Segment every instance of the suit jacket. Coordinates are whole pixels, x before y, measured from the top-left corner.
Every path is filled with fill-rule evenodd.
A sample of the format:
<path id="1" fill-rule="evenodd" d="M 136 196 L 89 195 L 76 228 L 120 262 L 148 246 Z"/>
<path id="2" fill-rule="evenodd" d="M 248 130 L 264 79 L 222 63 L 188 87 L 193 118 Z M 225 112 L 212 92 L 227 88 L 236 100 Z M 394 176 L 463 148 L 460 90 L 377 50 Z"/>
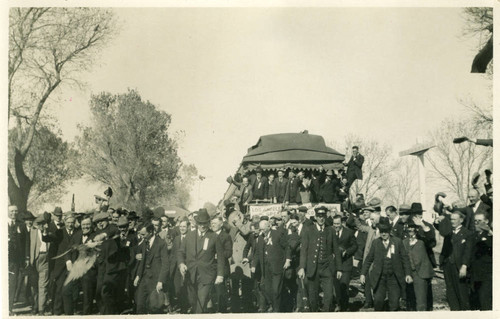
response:
<path id="1" fill-rule="evenodd" d="M 177 259 L 177 252 L 179 251 L 181 244 L 181 235 L 179 234 L 179 235 L 174 237 L 172 243 L 172 248 L 171 252 L 169 256 L 169 268 L 170 278 L 173 278 L 174 273 L 176 272 L 178 268 Z"/>
<path id="2" fill-rule="evenodd" d="M 218 238 L 217 234 L 210 230 L 207 231 L 203 237 L 200 237 L 197 230 L 186 233 L 186 238 L 182 242 L 177 255 L 177 260 L 178 264 L 185 264 L 188 269 L 188 275 L 192 283 L 195 283 L 197 278 L 199 278 L 201 284 L 212 284 L 215 282 L 216 276 L 224 276 L 224 262 L 222 258 L 216 259 L 216 253 L 219 257 L 224 255 L 224 249 L 221 242 Z"/>
<path id="3" fill-rule="evenodd" d="M 241 192 L 240 196 L 239 201 L 242 205 L 245 203 L 250 202 L 253 198 L 252 187 L 253 186 L 249 184 L 247 187 L 241 186 Z"/>
<path id="4" fill-rule="evenodd" d="M 275 181 L 275 194 L 278 203 L 283 203 L 285 200 L 286 193 L 288 181 L 289 180 L 285 178 L 284 177 L 280 183 L 279 178 L 276 178 Z"/>
<path id="5" fill-rule="evenodd" d="M 351 177 L 355 177 L 355 179 L 363 179 L 362 170 L 362 166 L 364 162 L 364 158 L 362 154 L 358 154 L 356 158 L 356 161 L 352 155 L 347 165 L 347 175 L 348 179 Z"/>
<path id="6" fill-rule="evenodd" d="M 311 202 L 315 203 L 319 202 L 320 184 L 319 179 L 314 177 L 311 180 Z"/>
<path id="7" fill-rule="evenodd" d="M 289 180 L 288 181 L 286 187 L 285 201 L 289 202 L 290 203 L 295 203 L 300 202 L 299 186 L 300 182 L 299 178 L 295 177 L 293 179 Z"/>
<path id="8" fill-rule="evenodd" d="M 51 221 L 48 225 L 48 233 L 46 237 L 46 241 L 50 241 L 51 243 L 50 248 L 48 252 L 49 266 L 49 273 L 52 274 L 55 266 L 55 261 L 53 257 L 57 256 L 58 249 L 63 237 L 63 232 L 62 232 L 64 227 L 60 228 L 60 229 L 56 226 L 54 221 Z"/>
<path id="9" fill-rule="evenodd" d="M 43 241 L 47 240 L 47 238 L 43 236 L 41 236 L 39 230 L 36 228 L 32 227 L 31 231 L 30 232 L 30 242 L 29 255 L 29 259 L 30 265 L 34 265 L 34 261 L 39 258 L 40 252 L 40 248 L 42 241 L 43 239 Z M 47 252 L 51 250 L 50 249 L 51 242 L 46 242 L 46 246 Z"/>
<path id="10" fill-rule="evenodd" d="M 303 234 L 301 240 L 300 263 L 299 267 L 304 269 L 307 277 L 312 277 L 315 275 L 317 268 L 317 258 L 315 257 L 318 253 L 319 242 L 320 238 L 320 232 L 315 225 L 308 228 Z M 324 230 L 326 237 L 326 252 L 330 270 L 333 275 L 337 271 L 341 271 L 342 267 L 342 260 L 337 256 L 341 256 L 340 247 L 332 227 L 328 226 L 324 228 Z"/>
<path id="11" fill-rule="evenodd" d="M 216 259 L 222 258 L 224 262 L 224 276 L 227 277 L 230 275 L 230 267 L 229 260 L 232 256 L 233 250 L 233 243 L 230 235 L 223 229 L 222 228 L 218 236 L 218 240 L 220 241 L 224 251 L 223 255 L 216 255 Z"/>
<path id="12" fill-rule="evenodd" d="M 252 189 L 253 199 L 257 199 L 261 200 L 267 198 L 268 194 L 269 185 L 267 177 L 263 176 L 262 175 L 260 182 L 256 179 L 253 185 Z"/>
<path id="13" fill-rule="evenodd" d="M 463 226 L 461 227 L 459 232 L 455 235 L 452 229 L 449 218 L 445 218 L 438 226 L 441 231 L 442 227 L 447 232 L 440 232 L 444 236 L 442 250 L 440 256 L 440 265 L 443 265 L 448 262 L 455 264 L 458 271 L 462 265 L 466 265 L 468 270 L 471 262 L 472 249 L 474 242 L 473 233 L 471 232 Z"/>
<path id="14" fill-rule="evenodd" d="M 267 183 L 267 193 L 265 197 L 269 199 L 274 199 L 272 198 L 276 197 L 276 180 L 275 178 L 272 182 L 268 180 Z"/>
<path id="15" fill-rule="evenodd" d="M 78 231 L 74 230 L 73 231 L 71 236 L 65 228 L 61 229 L 62 237 L 61 241 L 58 246 L 58 250 L 57 251 L 56 256 L 64 253 L 69 250 L 72 246 L 73 241 L 73 237 L 78 237 Z M 67 272 L 66 261 L 71 260 L 72 258 L 72 253 L 68 253 L 63 257 L 56 259 L 54 265 L 54 269 L 51 275 L 53 279 L 56 279 L 63 275 Z"/>
<path id="16" fill-rule="evenodd" d="M 493 247 L 493 236 L 489 236 L 486 232 L 476 232 L 474 235 L 474 244 L 472 253 L 471 272 L 471 281 L 492 281 L 492 271 L 493 265 L 492 261 Z"/>
<path id="17" fill-rule="evenodd" d="M 341 270 L 345 272 L 351 271 L 353 266 L 353 257 L 356 252 L 358 247 L 354 233 L 351 229 L 344 227 L 343 226 L 340 238 L 338 240 L 339 245 L 340 249 L 340 253 L 339 257 L 340 257 L 342 263 Z M 343 252 L 345 254 L 342 256 Z"/>
<path id="18" fill-rule="evenodd" d="M 382 275 L 384 260 L 387 254 L 387 250 L 385 247 L 381 238 L 374 239 L 374 241 L 366 258 L 363 263 L 362 270 L 362 274 L 366 276 L 370 269 L 369 279 L 373 289 L 376 289 L 381 276 Z M 411 268 L 408 254 L 401 240 L 395 237 L 389 237 L 389 246 L 388 246 L 391 251 L 394 246 L 394 251 L 391 255 L 392 268 L 397 279 L 401 287 L 405 287 L 405 276 L 411 275 Z"/>
<path id="19" fill-rule="evenodd" d="M 287 239 L 287 234 L 280 230 L 270 230 L 269 241 L 262 235 L 257 238 L 255 257 L 254 255 L 256 268 L 259 268 L 261 274 L 264 274 L 266 260 L 271 266 L 271 270 L 272 274 L 281 274 L 283 271 L 283 267 L 286 259 L 290 259 L 291 257 Z"/>
<path id="20" fill-rule="evenodd" d="M 417 273 L 420 278 L 424 279 L 428 279 L 433 278 L 434 274 L 433 266 L 431 262 L 427 253 L 425 245 L 422 241 L 417 239 L 417 241 L 412 247 L 410 244 L 410 237 L 403 240 L 406 251 L 408 252 L 411 270 Z"/>
<path id="21" fill-rule="evenodd" d="M 334 203 L 338 202 L 338 194 L 339 186 L 338 181 L 337 179 L 334 179 L 330 180 L 325 180 L 325 181 L 320 187 L 319 198 L 318 198 L 320 202 L 330 203 Z"/>
<path id="22" fill-rule="evenodd" d="M 16 221 L 12 225 L 8 224 L 8 260 L 9 266 L 12 265 L 19 266 L 23 265 L 25 258 L 24 247 L 21 241 L 21 229 L 22 225 Z"/>
<path id="23" fill-rule="evenodd" d="M 145 241 L 141 248 L 143 257 L 139 263 L 137 272 L 136 276 L 140 276 L 139 277 L 141 281 L 146 275 L 147 277 L 154 282 L 166 282 L 168 275 L 169 267 L 167 246 L 164 240 L 162 240 L 159 236 L 155 236 L 152 246 L 148 252 L 149 240 Z"/>

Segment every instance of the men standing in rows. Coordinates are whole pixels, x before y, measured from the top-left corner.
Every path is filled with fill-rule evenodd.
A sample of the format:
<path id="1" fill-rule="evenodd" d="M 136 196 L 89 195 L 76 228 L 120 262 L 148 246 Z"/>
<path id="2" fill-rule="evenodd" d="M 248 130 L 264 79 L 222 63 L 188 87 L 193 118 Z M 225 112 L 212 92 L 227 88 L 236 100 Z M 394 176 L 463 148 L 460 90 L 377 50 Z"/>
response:
<path id="1" fill-rule="evenodd" d="M 340 270 L 342 271 L 342 277 L 339 279 L 335 278 L 334 283 L 337 305 L 335 311 L 347 311 L 349 303 L 349 287 L 353 265 L 353 257 L 358 248 L 354 232 L 350 229 L 343 226 L 342 221 L 342 215 L 335 215 L 333 218 L 333 225 L 339 246 L 340 254 L 337 258 L 341 259 L 342 263 Z"/>
<path id="2" fill-rule="evenodd" d="M 381 219 L 377 226 L 380 233 L 380 237 L 374 240 L 371 246 L 368 254 L 364 261 L 360 281 L 363 285 L 367 279 L 365 278 L 369 271 L 369 278 L 374 296 L 374 311 L 383 311 L 384 301 L 388 295 L 389 305 L 389 311 L 397 311 L 399 307 L 399 300 L 406 283 L 412 283 L 411 270 L 408 255 L 400 238 L 390 236 L 391 226 L 387 218 Z"/>
<path id="3" fill-rule="evenodd" d="M 277 201 L 277 203 L 284 203 L 287 189 L 288 181 L 289 180 L 284 177 L 285 172 L 283 169 L 279 169 L 278 172 L 278 177 L 275 182 L 275 194 Z"/>
<path id="4" fill-rule="evenodd" d="M 404 247 L 408 253 L 411 269 L 411 274 L 413 282 L 407 284 L 406 291 L 407 307 L 406 311 L 425 311 L 429 310 L 428 299 L 429 287 L 431 287 L 431 282 L 434 275 L 433 266 L 426 250 L 426 246 L 423 241 L 419 239 L 417 235 L 422 226 L 418 225 L 411 220 L 407 225 L 408 235 L 403 241 Z M 430 290 L 432 294 L 432 287 Z"/>
<path id="5" fill-rule="evenodd" d="M 216 259 L 223 258 L 224 266 L 224 277 L 222 283 L 215 284 L 215 295 L 212 299 L 215 307 L 215 311 L 219 313 L 226 313 L 228 304 L 227 303 L 228 298 L 227 289 L 227 281 L 230 275 L 230 269 L 229 260 L 232 256 L 233 252 L 233 243 L 231 238 L 229 234 L 222 228 L 223 224 L 223 220 L 222 217 L 214 217 L 211 222 L 211 228 L 214 233 L 218 235 L 218 239 L 222 244 L 224 253 L 221 255 L 216 255 Z"/>
<path id="6" fill-rule="evenodd" d="M 37 217 L 34 221 L 33 227 L 30 232 L 29 263 L 30 268 L 31 268 L 29 280 L 34 301 L 32 313 L 43 315 L 47 312 L 47 305 L 49 294 L 49 265 L 48 254 L 50 247 L 52 244 L 48 237 L 48 225 L 51 219 L 50 214 L 45 212 Z"/>
<path id="7" fill-rule="evenodd" d="M 268 193 L 269 187 L 268 180 L 267 178 L 262 176 L 262 170 L 260 167 L 256 169 L 256 178 L 253 184 L 252 190 L 253 198 L 254 199 L 258 200 L 262 200 L 266 198 L 268 198 Z"/>
<path id="8" fill-rule="evenodd" d="M 217 235 L 209 229 L 210 218 L 206 209 L 200 209 L 194 218 L 197 224 L 197 230 L 187 233 L 186 238 L 182 243 L 177 255 L 179 270 L 182 277 L 187 276 L 188 293 L 192 308 L 194 313 L 203 313 L 207 312 L 207 306 L 209 295 L 213 288 L 214 284 L 219 284 L 223 282 L 224 276 L 224 262 L 223 258 L 216 258 L 216 256 L 224 256 L 224 250 L 222 244 Z"/>
<path id="9" fill-rule="evenodd" d="M 334 203 L 338 202 L 338 196 L 337 198 L 339 188 L 338 181 L 334 176 L 333 172 L 332 170 L 328 170 L 326 174 L 326 179 L 324 183 L 320 186 L 319 196 L 318 199 L 320 202 L 329 203 Z"/>
<path id="10" fill-rule="evenodd" d="M 268 220 L 262 220 L 258 223 L 261 234 L 258 239 L 255 256 L 256 272 L 261 273 L 261 283 L 263 283 L 264 293 L 266 301 L 272 305 L 272 312 L 279 312 L 281 303 L 283 278 L 284 270 L 288 268 L 291 263 L 287 240 L 287 234 L 280 230 L 272 230 Z M 267 304 L 259 304 L 259 312 L 263 312 L 267 309 Z"/>
<path id="11" fill-rule="evenodd" d="M 333 278 L 340 279 L 342 275 L 342 260 L 336 256 L 341 256 L 340 248 L 332 227 L 325 225 L 327 210 L 325 207 L 319 207 L 315 209 L 316 224 L 308 229 L 303 235 L 301 239 L 300 265 L 298 275 L 301 280 L 307 278 L 308 292 L 310 307 L 312 312 L 317 312 L 319 303 L 319 287 L 323 292 L 323 312 L 329 312 L 333 297 Z"/>
<path id="12" fill-rule="evenodd" d="M 480 212 L 475 214 L 475 225 L 476 231 L 474 235 L 474 244 L 472 254 L 471 271 L 472 293 L 474 310 L 492 310 L 492 265 L 493 243 L 493 232 L 489 225 L 489 221 L 485 212 Z"/>
<path id="13" fill-rule="evenodd" d="M 452 311 L 463 310 L 470 310 L 469 293 L 469 284 L 467 278 L 467 272 L 470 267 L 472 248 L 474 243 L 473 234 L 466 228 L 462 224 L 465 218 L 464 214 L 460 210 L 455 209 L 449 218 L 444 216 L 437 216 L 435 224 L 437 228 L 439 228 L 441 235 L 444 236 L 443 245 L 440 257 L 441 265 L 444 275 L 446 287 L 446 293 L 449 306 Z"/>
<path id="14" fill-rule="evenodd" d="M 159 237 L 155 234 L 155 227 L 151 224 L 145 224 L 140 231 L 144 239 L 144 243 L 142 251 L 142 260 L 140 261 L 134 282 L 134 286 L 137 287 L 136 298 L 136 311 L 138 314 L 157 313 L 159 309 L 151 309 L 148 303 L 148 299 L 152 293 L 162 293 L 163 288 L 163 284 L 166 280 L 168 275 L 168 253 L 166 243 Z"/>
<path id="15" fill-rule="evenodd" d="M 350 188 L 350 187 L 355 180 L 358 179 L 362 180 L 363 178 L 362 171 L 362 167 L 364 162 L 364 158 L 363 155 L 359 154 L 359 150 L 358 146 L 353 146 L 352 149 L 352 155 L 349 161 L 343 163 L 347 168 L 347 173 L 346 171 L 347 179 L 347 187 Z"/>

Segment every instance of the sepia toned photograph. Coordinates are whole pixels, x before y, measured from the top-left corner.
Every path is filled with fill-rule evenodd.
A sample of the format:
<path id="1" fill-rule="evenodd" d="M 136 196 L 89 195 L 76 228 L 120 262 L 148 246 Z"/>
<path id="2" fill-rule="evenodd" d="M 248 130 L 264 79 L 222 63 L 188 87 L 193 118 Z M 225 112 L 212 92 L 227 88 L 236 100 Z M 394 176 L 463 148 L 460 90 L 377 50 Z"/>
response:
<path id="1" fill-rule="evenodd" d="M 71 7 L 9 7 L 6 113 L 7 222 L 3 278 L 3 315 L 8 316 L 68 316 L 372 312 L 406 312 L 493 311 L 493 7 L 195 7 L 123 8 Z"/>

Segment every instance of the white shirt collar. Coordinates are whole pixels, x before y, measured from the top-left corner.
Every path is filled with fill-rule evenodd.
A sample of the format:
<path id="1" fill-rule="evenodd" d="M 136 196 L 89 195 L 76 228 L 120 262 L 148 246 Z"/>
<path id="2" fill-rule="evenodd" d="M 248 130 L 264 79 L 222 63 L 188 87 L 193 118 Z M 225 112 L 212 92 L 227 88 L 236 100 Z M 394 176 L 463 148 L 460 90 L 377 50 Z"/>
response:
<path id="1" fill-rule="evenodd" d="M 154 242 L 156 236 L 154 234 L 149 240 L 149 247 L 151 248 Z"/>
<path id="2" fill-rule="evenodd" d="M 478 200 L 473 207 L 473 211 L 476 212 L 479 206 L 480 206 L 481 200 Z"/>
<path id="3" fill-rule="evenodd" d="M 452 231 L 456 234 L 461 230 L 462 226 L 463 225 L 460 225 Z"/>
<path id="4" fill-rule="evenodd" d="M 322 227 L 324 231 L 325 225 L 320 226 L 319 224 L 316 224 L 316 226 L 319 232 L 320 231 L 321 231 Z"/>
<path id="5" fill-rule="evenodd" d="M 393 222 L 393 226 L 395 226 L 397 223 L 399 219 L 399 215 L 398 215 L 394 218 Z"/>
<path id="6" fill-rule="evenodd" d="M 216 231 L 217 235 L 221 235 L 220 234 L 222 230 L 221 228 L 219 231 L 218 229 L 217 233 Z"/>

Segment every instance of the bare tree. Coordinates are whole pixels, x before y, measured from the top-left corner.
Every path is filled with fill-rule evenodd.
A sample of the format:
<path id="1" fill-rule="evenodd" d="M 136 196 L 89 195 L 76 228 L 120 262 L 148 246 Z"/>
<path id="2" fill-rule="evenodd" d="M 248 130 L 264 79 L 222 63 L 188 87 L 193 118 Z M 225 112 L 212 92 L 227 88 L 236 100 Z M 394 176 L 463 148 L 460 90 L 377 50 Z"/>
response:
<path id="1" fill-rule="evenodd" d="M 489 147 L 477 146 L 473 143 L 468 143 L 456 144 L 452 143 L 453 138 L 461 136 L 476 137 L 481 137 L 486 138 L 491 136 L 491 131 L 486 130 L 479 127 L 470 122 L 451 120 L 444 120 L 439 128 L 432 132 L 430 136 L 437 147 L 426 153 L 426 158 L 431 167 L 430 173 L 430 178 L 439 181 L 449 191 L 456 195 L 462 202 L 466 202 L 467 195 L 471 187 L 471 179 L 473 174 L 478 171 L 487 168 L 488 163 L 492 160 L 492 148 Z"/>
<path id="2" fill-rule="evenodd" d="M 386 197 L 388 201 L 392 202 L 397 207 L 401 204 L 409 204 L 418 200 L 418 176 L 417 159 L 411 156 L 405 156 L 407 157 L 399 158 L 393 161 L 391 171 L 389 175 L 389 185 Z"/>
<path id="3" fill-rule="evenodd" d="M 469 7 L 464 9 L 464 17 L 466 24 L 464 30 L 465 35 L 479 37 L 478 52 L 473 61 L 471 71 L 473 73 L 479 73 L 492 72 L 491 63 L 490 63 L 493 57 L 493 7 Z"/>
<path id="4" fill-rule="evenodd" d="M 8 171 L 8 193 L 10 202 L 17 205 L 21 211 L 26 209 L 29 194 L 33 184 L 33 177 L 25 172 L 24 163 L 31 147 L 43 110 L 51 102 L 51 98 L 63 83 L 78 84 L 77 75 L 91 67 L 98 52 L 108 41 L 114 33 L 116 22 L 112 11 L 94 8 L 11 8 L 9 18 L 8 100 L 8 112 L 9 120 L 13 118 L 14 122 L 10 123 L 16 130 L 16 140 L 10 140 L 13 159 Z"/>

